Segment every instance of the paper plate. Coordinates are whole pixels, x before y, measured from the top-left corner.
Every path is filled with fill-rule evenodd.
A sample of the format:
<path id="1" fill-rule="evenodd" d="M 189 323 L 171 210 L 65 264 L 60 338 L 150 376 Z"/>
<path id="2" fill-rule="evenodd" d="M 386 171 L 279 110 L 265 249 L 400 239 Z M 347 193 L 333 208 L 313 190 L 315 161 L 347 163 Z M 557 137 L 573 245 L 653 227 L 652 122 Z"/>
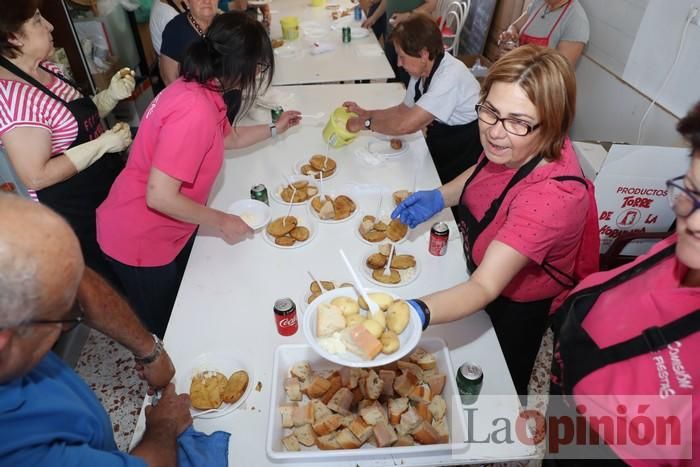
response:
<path id="1" fill-rule="evenodd" d="M 244 370 L 248 373 L 249 381 L 243 396 L 233 404 L 222 403 L 218 410 L 197 417 L 209 419 L 221 417 L 231 412 L 237 408 L 246 400 L 255 384 L 255 375 L 252 366 L 248 365 L 238 358 L 235 354 L 226 352 L 212 352 L 199 355 L 183 366 L 178 366 L 178 373 L 176 376 L 176 392 L 189 394 L 190 390 L 191 380 L 196 374 L 207 371 L 217 371 L 223 374 L 228 378 L 236 371 L 240 370 Z M 190 408 L 192 415 L 195 415 L 203 411 L 197 409 Z"/>
<path id="2" fill-rule="evenodd" d="M 361 224 L 363 217 L 367 215 L 374 215 L 374 213 L 365 213 L 360 213 L 359 219 L 355 226 L 354 230 L 357 237 L 363 242 L 369 245 L 374 245 L 376 246 L 389 241 L 388 237 L 380 241 L 376 242 L 371 242 L 362 236 L 359 231 L 359 227 Z M 379 217 L 388 225 L 388 223 L 391 220 L 389 215 L 383 215 Z M 398 241 L 392 243 L 396 244 L 400 244 L 406 241 L 408 234 L 408 230 L 405 236 Z"/>
<path id="3" fill-rule="evenodd" d="M 399 138 L 395 138 L 401 140 L 402 145 L 400 149 L 396 149 L 392 148 L 389 140 L 382 140 L 370 142 L 367 147 L 370 152 L 384 157 L 389 159 L 396 158 L 405 154 L 408 150 L 408 143 L 404 140 Z"/>
<path id="4" fill-rule="evenodd" d="M 354 39 L 359 39 L 363 38 L 368 37 L 369 33 L 368 29 L 360 27 L 351 27 L 351 38 Z"/>
<path id="5" fill-rule="evenodd" d="M 276 185 L 272 191 L 271 189 L 270 195 L 273 200 L 278 203 L 288 206 L 290 203 L 282 199 L 281 194 L 282 190 L 289 185 L 285 184 Z M 310 182 L 310 184 L 318 188 L 318 183 L 313 178 L 309 176 L 297 175 L 296 174 L 289 177 L 290 181 L 295 182 L 305 180 Z M 291 203 L 295 206 L 300 206 L 305 204 L 309 202 L 309 198 L 307 200 L 299 202 Z"/>
<path id="6" fill-rule="evenodd" d="M 298 219 L 298 226 L 303 226 L 309 228 L 309 238 L 302 242 L 297 241 L 292 246 L 282 246 L 275 243 L 275 237 L 271 235 L 265 230 L 263 233 L 264 240 L 269 244 L 274 247 L 282 249 L 294 249 L 306 246 L 313 241 L 318 231 L 318 224 L 307 214 L 298 215 L 294 213 L 290 214 Z"/>
<path id="7" fill-rule="evenodd" d="M 351 190 L 345 190 L 345 192 L 324 190 L 324 195 L 327 195 L 334 199 L 339 195 L 344 195 L 350 198 L 354 202 L 356 207 L 354 211 L 347 217 L 343 219 L 339 220 L 331 219 L 321 219 L 316 211 L 312 205 L 310 201 L 308 204 L 308 209 L 311 216 L 312 216 L 319 222 L 331 224 L 336 224 L 345 222 L 353 218 L 357 214 L 359 210 L 359 206 L 356 197 L 349 192 Z"/>
<path id="8" fill-rule="evenodd" d="M 254 230 L 264 227 L 270 220 L 271 215 L 270 208 L 268 205 L 260 201 L 251 199 L 243 199 L 235 202 L 230 205 L 227 211 L 228 213 L 236 215 L 240 217 Z"/>
<path id="9" fill-rule="evenodd" d="M 372 360 L 364 360 L 359 356 L 349 352 L 345 352 L 337 354 L 331 353 L 319 344 L 316 334 L 316 320 L 318 305 L 322 303 L 327 303 L 337 297 L 348 297 L 356 299 L 358 295 L 354 288 L 339 288 L 323 294 L 311 303 L 306 309 L 302 327 L 305 338 L 314 351 L 325 359 L 343 366 L 365 368 L 375 367 L 388 364 L 398 360 L 413 350 L 417 344 L 422 334 L 422 324 L 417 314 L 411 311 L 409 323 L 405 330 L 399 335 L 400 347 L 396 352 L 388 355 L 381 353 Z M 368 293 L 375 292 L 387 293 L 396 299 L 401 298 L 389 292 L 370 289 L 365 289 Z M 364 309 L 359 312 L 365 313 Z"/>
<path id="10" fill-rule="evenodd" d="M 301 171 L 302 166 L 309 163 L 309 159 L 301 159 L 295 163 L 293 169 L 295 173 L 299 175 L 304 176 Z M 324 181 L 332 179 L 338 172 L 339 166 L 337 159 L 333 158 L 336 163 L 336 170 L 330 176 L 322 178 Z M 310 175 L 307 175 L 307 177 L 317 180 L 320 178 Z"/>
<path id="11" fill-rule="evenodd" d="M 371 254 L 378 253 L 378 247 L 367 252 L 362 258 L 362 263 L 360 264 L 360 268 L 368 281 L 376 285 L 383 287 L 396 288 L 403 287 L 415 281 L 421 271 L 419 259 L 416 255 L 412 255 L 416 261 L 416 266 L 405 270 L 397 270 L 401 277 L 401 281 L 397 284 L 387 284 L 376 280 L 372 275 L 373 270 L 367 266 L 366 261 Z M 404 254 L 400 250 L 397 254 Z"/>
<path id="12" fill-rule="evenodd" d="M 295 46 L 288 45 L 284 45 L 284 46 L 274 49 L 274 54 L 283 59 L 298 59 L 304 57 L 304 50 Z"/>

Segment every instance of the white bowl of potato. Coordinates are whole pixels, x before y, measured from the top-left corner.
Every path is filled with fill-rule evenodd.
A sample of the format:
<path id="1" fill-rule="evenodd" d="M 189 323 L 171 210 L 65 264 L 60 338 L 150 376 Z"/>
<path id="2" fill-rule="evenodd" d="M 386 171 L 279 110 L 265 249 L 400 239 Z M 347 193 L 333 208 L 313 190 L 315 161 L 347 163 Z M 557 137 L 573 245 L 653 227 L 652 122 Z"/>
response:
<path id="1" fill-rule="evenodd" d="M 302 329 L 308 344 L 323 358 L 338 364 L 350 367 L 367 368 L 385 365 L 400 359 L 415 348 L 422 334 L 422 323 L 417 315 L 407 303 L 394 294 L 368 289 L 368 294 L 382 309 L 379 315 L 373 316 L 361 306 L 354 288 L 344 287 L 321 294 L 305 310 Z"/>

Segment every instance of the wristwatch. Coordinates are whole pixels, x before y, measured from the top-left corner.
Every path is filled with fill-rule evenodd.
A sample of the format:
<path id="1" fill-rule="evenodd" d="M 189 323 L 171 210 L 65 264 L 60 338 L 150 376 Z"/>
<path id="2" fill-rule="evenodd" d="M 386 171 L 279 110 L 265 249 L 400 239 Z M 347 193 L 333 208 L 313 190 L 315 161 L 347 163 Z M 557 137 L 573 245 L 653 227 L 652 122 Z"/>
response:
<path id="1" fill-rule="evenodd" d="M 164 350 L 163 344 L 160 338 L 154 334 L 152 334 L 155 343 L 155 347 L 153 351 L 149 354 L 142 357 L 136 356 L 134 353 L 134 358 L 136 363 L 142 365 L 147 365 L 154 362 L 160 355 Z"/>
<path id="2" fill-rule="evenodd" d="M 277 135 L 277 128 L 275 124 L 270 124 L 269 129 L 270 127 L 270 133 L 272 138 L 276 137 Z"/>
<path id="3" fill-rule="evenodd" d="M 364 120 L 364 128 L 371 131 L 371 128 L 372 118 L 368 118 Z"/>

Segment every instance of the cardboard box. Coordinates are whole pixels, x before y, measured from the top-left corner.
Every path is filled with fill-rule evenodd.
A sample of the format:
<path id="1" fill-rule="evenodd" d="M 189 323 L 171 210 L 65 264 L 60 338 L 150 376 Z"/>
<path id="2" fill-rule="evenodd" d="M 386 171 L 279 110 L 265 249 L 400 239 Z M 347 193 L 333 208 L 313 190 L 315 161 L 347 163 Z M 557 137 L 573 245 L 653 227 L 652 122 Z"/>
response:
<path id="1" fill-rule="evenodd" d="M 665 181 L 685 173 L 689 165 L 688 150 L 684 148 L 624 145 L 612 145 L 595 177 L 593 177 L 598 207 L 600 236 L 601 240 L 601 253 L 605 253 L 615 239 L 623 232 L 667 232 L 675 220 L 675 215 L 668 203 Z M 589 171 L 596 171 L 595 166 L 600 157 L 600 152 L 596 149 L 583 146 L 585 150 L 579 155 L 582 165 L 590 164 Z M 623 250 L 623 254 L 636 256 L 645 252 L 651 244 L 647 242 L 632 243 Z"/>

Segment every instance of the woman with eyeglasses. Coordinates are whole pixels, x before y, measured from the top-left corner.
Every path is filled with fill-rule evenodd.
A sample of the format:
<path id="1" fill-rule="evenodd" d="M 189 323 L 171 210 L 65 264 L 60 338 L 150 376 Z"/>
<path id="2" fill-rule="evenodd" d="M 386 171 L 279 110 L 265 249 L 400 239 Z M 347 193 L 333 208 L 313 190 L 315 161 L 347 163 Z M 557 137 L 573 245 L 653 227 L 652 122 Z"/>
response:
<path id="1" fill-rule="evenodd" d="M 421 191 L 409 196 L 391 215 L 412 227 L 426 221 L 447 206 L 457 206 L 470 278 L 466 282 L 410 302 L 425 323 L 443 323 L 463 318 L 484 308 L 492 321 L 518 394 L 524 395 L 546 325 L 549 310 L 554 298 L 572 286 L 577 278 L 597 269 L 598 245 L 597 214 L 593 197 L 567 136 L 574 114 L 576 92 L 574 72 L 566 59 L 556 51 L 529 45 L 515 50 L 498 61 L 490 70 L 483 84 L 477 109 L 481 141 L 484 151 L 477 163 L 448 184 L 431 191 Z"/>
<path id="2" fill-rule="evenodd" d="M 649 442 L 622 442 L 609 430 L 601 430 L 592 423 L 588 426 L 607 444 L 597 447 L 607 459 L 620 459 L 616 465 L 661 465 L 670 466 L 695 465 L 691 460 L 679 458 L 692 452 L 695 459 L 700 451 L 700 319 L 700 102 L 678 123 L 677 129 L 692 146 L 691 161 L 687 174 L 667 181 L 669 203 L 677 217 L 676 232 L 630 264 L 612 270 L 590 275 L 577 286 L 554 315 L 555 344 L 550 395 L 566 396 L 571 406 L 587 407 L 586 412 L 576 415 L 586 417 L 621 417 L 627 424 L 639 414 L 639 404 L 646 404 L 652 408 L 643 416 L 652 421 L 657 417 L 676 417 L 683 429 L 693 433 L 692 447 L 686 438 L 683 444 L 664 443 L 656 436 Z M 547 464 L 574 466 L 583 463 L 557 460 Z M 551 407 L 550 413 L 561 413 L 561 404 Z M 559 402 L 558 398 L 550 398 L 550 405 Z M 579 452 L 591 458 L 590 450 Z M 596 460 L 587 465 L 601 465 Z M 637 438 L 644 435 L 637 430 Z"/>
<path id="3" fill-rule="evenodd" d="M 205 206 L 209 195 L 222 166 L 224 149 L 244 148 L 283 133 L 300 122 L 301 114 L 295 111 L 283 112 L 277 123 L 232 128 L 228 121 L 222 94 L 231 89 L 240 90 L 250 104 L 262 86 L 269 86 L 273 72 L 273 54 L 270 40 L 261 24 L 243 13 L 230 12 L 218 16 L 213 20 L 206 37 L 193 45 L 185 57 L 182 76 L 153 100 L 143 118 L 125 169 L 116 180 L 107 198 L 97 211 L 97 234 L 100 247 L 124 285 L 131 304 L 152 332 L 163 337 L 197 227 L 202 224 L 219 233 L 231 245 L 253 234 L 242 218 Z"/>

